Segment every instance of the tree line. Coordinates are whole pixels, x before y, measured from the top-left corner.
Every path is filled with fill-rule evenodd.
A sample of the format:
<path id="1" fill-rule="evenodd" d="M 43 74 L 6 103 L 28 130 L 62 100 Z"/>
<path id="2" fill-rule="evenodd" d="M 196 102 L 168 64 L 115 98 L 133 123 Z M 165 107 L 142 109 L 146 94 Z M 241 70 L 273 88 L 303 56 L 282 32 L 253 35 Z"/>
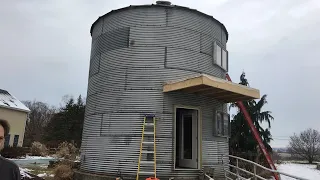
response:
<path id="1" fill-rule="evenodd" d="M 85 109 L 85 99 L 80 94 L 77 99 L 69 96 L 63 96 L 63 103 L 60 108 L 54 107 L 47 104 L 43 102 L 34 100 L 32 101 L 22 101 L 30 110 L 26 124 L 24 142 L 24 146 L 30 147 L 33 142 L 40 142 L 45 144 L 49 147 L 55 147 L 59 144 L 66 141 L 74 143 L 78 147 L 80 147 L 82 134 L 84 117 Z"/>

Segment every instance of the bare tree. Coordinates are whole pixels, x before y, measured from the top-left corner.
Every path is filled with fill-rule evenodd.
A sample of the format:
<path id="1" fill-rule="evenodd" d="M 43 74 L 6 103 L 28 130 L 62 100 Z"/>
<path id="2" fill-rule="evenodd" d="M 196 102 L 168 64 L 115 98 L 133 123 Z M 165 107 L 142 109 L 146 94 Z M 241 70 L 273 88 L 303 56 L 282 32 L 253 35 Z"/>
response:
<path id="1" fill-rule="evenodd" d="M 44 127 L 45 127 L 55 113 L 55 109 L 52 107 L 50 107 L 45 103 L 37 101 L 33 100 L 35 101 L 26 101 L 22 102 L 30 109 L 29 117 L 26 124 L 24 143 L 26 146 L 30 146 L 32 142 L 37 141 L 41 142 L 45 131 Z"/>
<path id="2" fill-rule="evenodd" d="M 316 130 L 312 129 L 308 129 L 302 132 L 301 132 L 299 136 L 295 134 L 292 136 L 290 138 L 288 150 L 293 155 L 297 155 L 311 163 L 314 161 L 319 157 L 320 153 L 320 133 Z"/>

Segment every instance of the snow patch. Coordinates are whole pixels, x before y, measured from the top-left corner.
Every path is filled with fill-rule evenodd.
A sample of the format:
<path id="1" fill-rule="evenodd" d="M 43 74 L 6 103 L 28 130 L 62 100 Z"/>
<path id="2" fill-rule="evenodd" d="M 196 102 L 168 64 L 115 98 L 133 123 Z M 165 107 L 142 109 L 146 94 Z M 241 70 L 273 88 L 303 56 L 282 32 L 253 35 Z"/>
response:
<path id="1" fill-rule="evenodd" d="M 319 180 L 320 178 L 320 171 L 316 169 L 316 165 L 304 164 L 297 164 L 289 163 L 285 163 L 283 164 L 277 164 L 276 166 L 278 171 L 286 173 L 292 175 L 302 178 L 304 178 L 312 180 Z M 291 180 L 293 179 L 289 177 L 284 175 L 281 175 L 281 180 Z"/>
<path id="2" fill-rule="evenodd" d="M 40 177 L 44 177 L 48 176 L 47 173 L 41 173 L 43 174 L 39 174 L 36 176 Z"/>
<path id="3" fill-rule="evenodd" d="M 19 167 L 21 177 L 26 178 L 30 178 L 32 177 L 28 174 L 26 173 L 32 171 L 26 168 L 21 168 Z"/>
<path id="4" fill-rule="evenodd" d="M 56 159 L 54 157 L 50 156 L 44 156 L 46 157 L 38 156 L 28 156 L 28 155 L 24 158 L 27 160 L 32 160 L 45 159 Z"/>
<path id="5" fill-rule="evenodd" d="M 42 173 L 37 175 L 39 177 L 54 177 L 54 175 L 49 173 Z"/>
<path id="6" fill-rule="evenodd" d="M 22 157 L 18 159 L 9 159 L 12 160 L 34 160 L 49 159 L 57 159 L 55 157 L 49 156 L 41 157 L 43 156 L 30 156 L 26 155 L 26 157 Z"/>

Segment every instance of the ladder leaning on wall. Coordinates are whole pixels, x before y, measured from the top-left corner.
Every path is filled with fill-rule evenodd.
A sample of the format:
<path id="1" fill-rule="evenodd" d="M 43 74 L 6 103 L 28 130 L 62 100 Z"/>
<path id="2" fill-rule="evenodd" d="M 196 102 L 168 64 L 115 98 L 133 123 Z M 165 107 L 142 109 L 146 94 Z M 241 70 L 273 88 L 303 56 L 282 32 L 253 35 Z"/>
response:
<path id="1" fill-rule="evenodd" d="M 253 122 L 248 112 L 247 111 L 246 107 L 243 105 L 242 101 L 237 101 L 236 104 L 244 115 L 245 118 L 252 133 L 253 133 L 254 137 L 258 143 L 258 144 L 264 155 L 270 167 L 274 172 L 273 172 L 275 180 L 280 180 L 279 174 L 275 172 L 277 171 L 276 167 L 273 162 L 270 155 L 267 150 L 263 143 L 263 142 L 258 132 L 258 131 L 253 123 Z M 229 74 L 226 74 L 226 79 L 231 82 L 232 82 L 231 78 L 230 78 Z"/>
<path id="2" fill-rule="evenodd" d="M 139 157 L 138 164 L 138 168 L 137 172 L 136 179 L 137 180 L 139 179 L 139 175 L 152 175 L 156 180 L 156 119 L 155 115 L 151 114 L 152 115 L 145 115 L 144 118 L 142 129 L 142 133 L 140 147 Z M 153 159 L 152 161 L 148 160 L 142 160 L 142 154 L 153 154 Z M 153 165 L 153 171 L 141 171 L 141 165 L 145 165 L 148 166 Z M 146 141 L 145 139 L 145 136 L 149 136 L 149 137 L 154 140 L 150 140 Z M 146 131 L 145 132 L 146 128 L 154 129 L 151 131 Z M 144 148 L 149 148 L 146 150 L 144 150 Z M 153 136 L 153 138 L 150 137 L 152 134 Z M 149 149 L 153 149 L 154 150 L 149 150 Z M 149 145 L 153 145 L 153 147 L 151 146 Z M 152 121 L 149 120 L 152 119 Z"/>

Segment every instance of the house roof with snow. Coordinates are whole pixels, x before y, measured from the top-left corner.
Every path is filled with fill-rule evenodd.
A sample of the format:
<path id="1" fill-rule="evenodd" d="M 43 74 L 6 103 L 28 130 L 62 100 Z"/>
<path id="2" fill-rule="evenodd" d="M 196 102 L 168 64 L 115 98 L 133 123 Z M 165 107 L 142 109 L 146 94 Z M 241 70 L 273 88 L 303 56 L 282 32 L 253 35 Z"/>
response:
<path id="1" fill-rule="evenodd" d="M 21 111 L 25 112 L 29 112 L 30 110 L 20 101 L 14 96 L 7 91 L 2 89 L 0 89 L 0 108 L 6 108 Z"/>

